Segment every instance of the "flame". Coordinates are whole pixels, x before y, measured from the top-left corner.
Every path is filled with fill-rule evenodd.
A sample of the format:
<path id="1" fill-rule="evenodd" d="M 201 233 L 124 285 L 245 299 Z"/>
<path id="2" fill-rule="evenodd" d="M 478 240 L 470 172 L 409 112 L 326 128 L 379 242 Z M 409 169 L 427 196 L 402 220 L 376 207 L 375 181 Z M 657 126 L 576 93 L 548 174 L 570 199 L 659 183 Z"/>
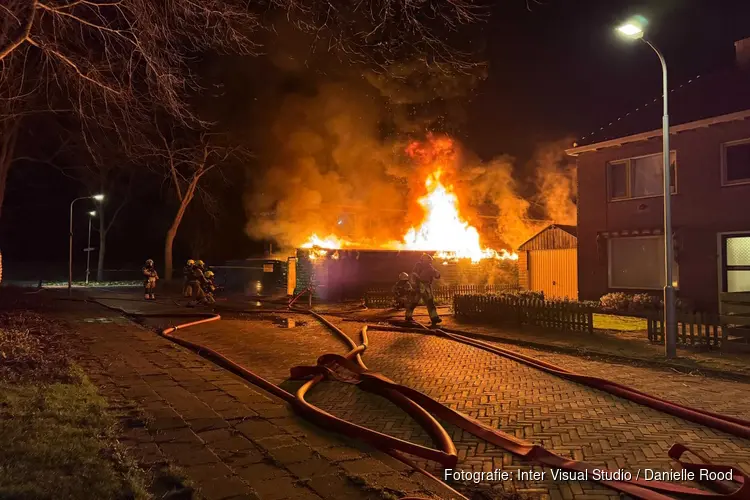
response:
<path id="1" fill-rule="evenodd" d="M 519 255 L 503 249 L 498 251 L 482 246 L 479 232 L 462 217 L 459 210 L 458 196 L 451 185 L 446 186 L 440 179 L 456 157 L 453 141 L 449 138 L 432 138 L 426 143 L 413 142 L 406 151 L 415 161 L 430 171 L 424 183 L 426 194 L 417 200 L 424 211 L 424 218 L 420 225 L 409 229 L 401 242 L 385 242 L 375 247 L 401 250 L 436 251 L 436 257 L 446 261 L 450 260 L 469 259 L 474 263 L 484 259 L 517 260 Z M 350 247 L 368 248 L 373 245 L 358 245 L 331 234 L 322 239 L 316 234 L 312 234 L 308 240 L 301 248 L 310 249 L 309 258 L 313 260 L 327 256 L 329 251 Z M 338 259 L 338 251 L 331 258 Z"/>
<path id="2" fill-rule="evenodd" d="M 417 201 L 425 210 L 425 218 L 418 228 L 410 228 L 404 238 L 404 248 L 411 250 L 438 250 L 437 257 L 445 260 L 470 259 L 475 262 L 485 259 L 517 260 L 518 256 L 505 250 L 497 251 L 482 247 L 480 236 L 477 230 L 462 218 L 458 209 L 458 199 L 451 186 L 446 187 L 441 181 L 442 170 L 438 169 L 427 177 L 425 184 L 428 193 Z"/>
<path id="3" fill-rule="evenodd" d="M 320 238 L 317 234 L 313 234 L 305 244 L 301 245 L 301 248 L 310 249 L 308 256 L 310 260 L 315 260 L 327 256 L 329 250 L 334 250 L 343 248 L 345 246 L 351 246 L 350 242 L 340 239 L 332 234 L 324 238 Z M 332 256 L 333 259 L 338 259 L 339 255 L 337 251 Z"/>

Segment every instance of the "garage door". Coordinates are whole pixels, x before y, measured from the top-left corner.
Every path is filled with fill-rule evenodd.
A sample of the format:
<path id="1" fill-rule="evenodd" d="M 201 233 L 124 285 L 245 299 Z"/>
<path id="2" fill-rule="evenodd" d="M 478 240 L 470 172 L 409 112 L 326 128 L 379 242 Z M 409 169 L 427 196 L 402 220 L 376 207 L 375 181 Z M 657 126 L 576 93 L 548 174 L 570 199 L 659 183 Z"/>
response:
<path id="1" fill-rule="evenodd" d="M 578 295 L 577 270 L 577 249 L 561 249 L 557 250 L 539 250 L 529 251 L 529 286 L 531 290 L 543 292 L 548 298 L 564 298 L 577 299 Z"/>

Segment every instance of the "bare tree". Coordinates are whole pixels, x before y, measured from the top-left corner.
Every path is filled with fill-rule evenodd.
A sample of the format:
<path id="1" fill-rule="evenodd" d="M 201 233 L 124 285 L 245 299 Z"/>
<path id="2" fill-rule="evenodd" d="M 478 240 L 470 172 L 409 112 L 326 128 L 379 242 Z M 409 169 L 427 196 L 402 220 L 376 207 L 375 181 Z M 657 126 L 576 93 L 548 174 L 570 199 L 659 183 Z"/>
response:
<path id="1" fill-rule="evenodd" d="M 194 125 L 201 124 L 188 102 L 192 94 L 199 89 L 196 78 L 188 66 L 195 55 L 208 51 L 255 55 L 258 47 L 249 37 L 257 26 L 257 18 L 243 0 L 177 0 L 163 1 L 141 0 L 5 0 L 0 7 L 0 179 L 0 203 L 4 191 L 6 174 L 12 162 L 16 139 L 23 119 L 32 113 L 66 113 L 81 131 L 86 147 L 93 151 L 102 146 L 91 137 L 113 137 L 125 150 L 147 139 L 144 134 L 155 111 L 167 114 L 178 122 Z"/>
<path id="2" fill-rule="evenodd" d="M 197 141 L 190 138 L 181 138 L 176 136 L 179 132 L 172 131 L 168 138 L 157 126 L 158 134 L 162 141 L 163 147 L 153 153 L 165 167 L 163 171 L 165 178 L 178 202 L 177 210 L 166 234 L 164 251 L 165 279 L 171 280 L 173 267 L 173 246 L 176 235 L 188 208 L 197 196 L 202 200 L 205 207 L 211 214 L 215 207 L 215 201 L 201 182 L 209 173 L 248 156 L 242 148 L 222 145 L 219 141 L 220 137 L 214 134 L 202 133 Z"/>

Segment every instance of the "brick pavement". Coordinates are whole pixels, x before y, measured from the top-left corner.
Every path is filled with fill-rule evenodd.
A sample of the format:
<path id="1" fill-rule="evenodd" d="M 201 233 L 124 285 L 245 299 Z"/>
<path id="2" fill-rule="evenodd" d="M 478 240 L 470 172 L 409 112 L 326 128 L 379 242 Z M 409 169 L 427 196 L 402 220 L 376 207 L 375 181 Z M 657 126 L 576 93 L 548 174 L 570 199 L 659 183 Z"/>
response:
<path id="1" fill-rule="evenodd" d="M 673 442 L 682 442 L 717 462 L 737 465 L 750 474 L 750 442 L 708 429 L 587 387 L 563 380 L 498 356 L 444 339 L 414 334 L 372 332 L 365 361 L 370 368 L 381 372 L 398 382 L 422 391 L 447 405 L 512 434 L 541 444 L 557 453 L 615 469 L 624 468 L 632 470 L 645 467 L 668 470 L 673 467 L 666 453 Z M 750 385 L 726 381 L 713 381 L 651 369 L 589 361 L 581 358 L 534 352 L 539 357 L 583 373 L 605 376 L 681 402 L 745 416 L 750 408 Z M 423 444 L 430 444 L 428 437 L 411 419 L 386 400 L 344 384 L 324 383 L 310 395 L 309 400 L 336 415 L 389 434 Z M 287 350 L 292 350 L 297 342 L 307 342 L 303 337 L 285 337 L 261 321 L 226 320 L 180 333 L 187 338 L 207 344 L 220 351 L 229 352 L 252 369 L 269 376 L 282 371 L 277 364 L 259 360 L 255 353 L 273 341 L 280 364 L 284 358 L 282 342 L 288 338 Z M 545 481 L 517 481 L 480 486 L 495 492 L 503 491 L 525 493 L 543 498 L 588 500 L 617 498 L 616 492 L 595 484 L 575 482 L 555 483 L 548 475 Z M 459 452 L 459 469 L 485 472 L 500 467 L 509 470 L 528 470 L 516 458 L 450 425 L 445 425 Z M 355 336 L 360 324 L 334 319 L 344 331 Z"/>
<path id="2" fill-rule="evenodd" d="M 286 404 L 249 386 L 241 379 L 146 329 L 137 326 L 119 315 L 92 304 L 77 304 L 58 316 L 77 331 L 85 347 L 80 363 L 113 407 L 140 408 L 146 417 L 140 423 L 137 419 L 123 430 L 121 440 L 130 448 L 141 465 L 148 468 L 170 463 L 178 465 L 198 489 L 198 497 L 208 500 L 231 499 L 369 499 L 392 498 L 408 492 L 431 498 L 450 498 L 450 494 L 437 483 L 415 475 L 409 468 L 388 456 L 314 427 L 295 415 Z M 149 306 L 119 302 L 123 306 L 145 309 Z M 315 360 L 308 354 L 304 362 Z"/>

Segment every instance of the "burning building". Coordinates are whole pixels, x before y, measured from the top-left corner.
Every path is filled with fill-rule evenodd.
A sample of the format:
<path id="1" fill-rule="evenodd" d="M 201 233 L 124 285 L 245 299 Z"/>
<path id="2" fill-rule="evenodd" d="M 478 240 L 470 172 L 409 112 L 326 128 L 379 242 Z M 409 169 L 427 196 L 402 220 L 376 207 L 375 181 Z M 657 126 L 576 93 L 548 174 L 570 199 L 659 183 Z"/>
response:
<path id="1" fill-rule="evenodd" d="M 314 283 L 318 287 L 317 296 L 333 300 L 359 299 L 368 289 L 389 287 L 394 283 L 399 272 L 411 270 L 423 252 L 434 256 L 442 274 L 441 285 L 517 283 L 516 254 L 505 249 L 496 250 L 484 245 L 478 230 L 461 215 L 461 204 L 455 189 L 444 178 L 450 175 L 455 153 L 452 142 L 449 138 L 432 139 L 427 143 L 412 143 L 406 151 L 419 167 L 417 172 L 426 172 L 422 194 L 416 200 L 420 222 L 408 228 L 401 240 L 382 241 L 375 244 L 350 241 L 333 233 L 322 237 L 313 233 L 297 252 L 297 290 Z"/>
<path id="2" fill-rule="evenodd" d="M 425 140 L 392 145 L 389 154 L 383 144 L 375 141 L 371 130 L 356 132 L 361 123 L 344 114 L 319 123 L 333 129 L 314 134 L 314 123 L 288 133 L 284 159 L 255 181 L 259 188 L 248 194 L 247 205 L 250 217 L 248 232 L 250 236 L 273 240 L 292 255 L 296 274 L 290 287 L 300 292 L 312 282 L 318 286 L 317 296 L 332 299 L 360 298 L 366 289 L 391 287 L 400 271 L 410 271 L 422 252 L 434 254 L 443 274 L 441 285 L 464 284 L 518 285 L 516 247 L 550 222 L 531 218 L 532 201 L 519 196 L 510 159 L 500 158 L 487 163 L 474 158 L 448 136 L 428 136 Z M 547 207 L 559 197 L 569 201 L 570 183 L 559 182 L 556 147 L 535 161 L 537 176 L 547 181 L 539 188 L 552 197 L 541 197 L 535 207 Z M 550 185 L 563 188 L 565 196 L 550 189 Z M 554 206 L 567 210 L 568 205 Z"/>

